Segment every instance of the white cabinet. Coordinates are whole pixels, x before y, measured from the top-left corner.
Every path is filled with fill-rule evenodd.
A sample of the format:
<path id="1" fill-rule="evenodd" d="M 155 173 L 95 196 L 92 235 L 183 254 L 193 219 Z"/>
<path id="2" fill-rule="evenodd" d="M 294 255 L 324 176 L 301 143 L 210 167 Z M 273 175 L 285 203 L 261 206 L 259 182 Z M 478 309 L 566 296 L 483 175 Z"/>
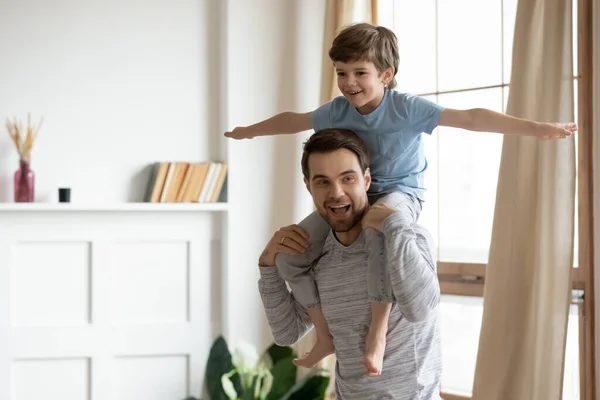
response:
<path id="1" fill-rule="evenodd" d="M 28 400 L 42 396 L 49 400 L 183 399 L 189 394 L 198 395 L 202 384 L 208 351 L 214 337 L 222 331 L 221 289 L 222 229 L 227 212 L 225 204 L 129 204 L 99 207 L 71 204 L 35 204 L 3 204 L 0 208 L 0 389 L 1 400 Z"/>

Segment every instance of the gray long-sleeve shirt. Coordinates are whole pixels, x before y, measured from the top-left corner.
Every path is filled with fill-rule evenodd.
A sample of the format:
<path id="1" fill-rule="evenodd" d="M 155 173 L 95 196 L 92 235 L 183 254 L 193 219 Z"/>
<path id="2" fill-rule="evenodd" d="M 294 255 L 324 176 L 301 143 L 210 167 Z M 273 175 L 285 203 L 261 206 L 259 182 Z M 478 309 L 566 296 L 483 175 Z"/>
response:
<path id="1" fill-rule="evenodd" d="M 382 375 L 377 377 L 364 377 L 363 357 L 371 316 L 367 285 L 367 256 L 363 232 L 351 246 L 340 245 L 332 231 L 326 240 L 323 255 L 314 268 L 315 277 L 320 296 L 322 309 L 334 339 L 337 360 L 336 369 L 336 394 L 338 400 L 380 400 L 384 399 L 405 400 L 438 400 L 441 369 L 440 338 L 438 330 L 438 306 L 440 293 L 435 264 L 435 251 L 432 236 L 420 225 L 402 226 L 397 215 L 393 214 L 384 221 L 383 230 L 392 286 L 396 299 L 390 315 Z M 276 342 L 280 345 L 292 345 L 302 338 L 312 327 L 306 311 L 288 290 L 285 282 L 274 267 L 262 267 L 259 288 L 267 318 Z"/>

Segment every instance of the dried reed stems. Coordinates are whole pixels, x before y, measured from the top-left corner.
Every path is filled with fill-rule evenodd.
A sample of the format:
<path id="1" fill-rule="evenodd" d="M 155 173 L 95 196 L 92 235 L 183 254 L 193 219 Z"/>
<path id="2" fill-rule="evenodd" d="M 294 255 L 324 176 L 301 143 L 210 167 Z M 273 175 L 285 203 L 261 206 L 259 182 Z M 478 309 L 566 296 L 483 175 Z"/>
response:
<path id="1" fill-rule="evenodd" d="M 21 121 L 18 121 L 14 116 L 12 123 L 8 118 L 6 121 L 6 127 L 11 138 L 18 152 L 21 161 L 29 162 L 30 160 L 32 148 L 39 132 L 43 122 L 43 117 L 37 126 L 33 126 L 31 123 L 31 116 L 28 114 L 26 131 L 24 131 Z"/>

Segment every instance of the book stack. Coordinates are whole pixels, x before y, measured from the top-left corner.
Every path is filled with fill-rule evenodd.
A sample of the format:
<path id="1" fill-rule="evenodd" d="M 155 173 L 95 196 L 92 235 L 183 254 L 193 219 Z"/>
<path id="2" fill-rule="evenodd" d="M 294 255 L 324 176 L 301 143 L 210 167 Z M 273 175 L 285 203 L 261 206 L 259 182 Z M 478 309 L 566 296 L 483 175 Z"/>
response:
<path id="1" fill-rule="evenodd" d="M 158 162 L 153 164 L 143 201 L 152 203 L 195 202 L 207 203 L 212 202 L 226 202 L 226 194 L 227 164 L 219 162 L 203 162 L 199 163 L 185 162 Z"/>

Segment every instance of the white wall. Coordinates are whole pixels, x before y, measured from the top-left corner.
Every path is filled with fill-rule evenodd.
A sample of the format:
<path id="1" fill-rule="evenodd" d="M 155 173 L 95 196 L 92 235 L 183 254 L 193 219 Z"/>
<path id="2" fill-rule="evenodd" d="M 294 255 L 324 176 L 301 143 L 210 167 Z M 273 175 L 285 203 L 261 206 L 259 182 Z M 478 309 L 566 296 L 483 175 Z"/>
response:
<path id="1" fill-rule="evenodd" d="M 214 156 L 218 105 L 212 101 L 213 81 L 218 74 L 212 62 L 218 46 L 215 42 L 216 1 L 188 0 L 53 0 L 0 0 L 0 116 L 3 132 L 5 117 L 14 116 L 24 119 L 29 111 L 35 120 L 45 116 L 45 123 L 33 152 L 32 167 L 37 176 L 36 197 L 39 201 L 55 201 L 57 187 L 63 185 L 73 187 L 72 199 L 78 202 L 118 202 L 140 200 L 146 183 L 145 166 L 154 161 L 171 159 L 197 161 Z M 0 134 L 0 201 L 13 201 L 11 176 L 18 165 L 16 153 L 7 133 Z"/>
<path id="2" fill-rule="evenodd" d="M 238 0 L 53 0 L 0 0 L 0 119 L 15 115 L 23 119 L 30 110 L 35 120 L 44 115 L 45 123 L 33 152 L 32 167 L 36 174 L 36 201 L 55 201 L 58 186 L 72 186 L 74 203 L 139 201 L 146 183 L 147 164 L 159 160 L 201 160 L 218 157 L 229 162 L 229 212 L 223 227 L 229 245 L 222 273 L 223 326 L 231 343 L 243 339 L 263 347 L 272 342 L 257 291 L 257 256 L 277 228 L 296 222 L 311 211 L 311 202 L 302 184 L 299 166 L 302 142 L 307 134 L 294 137 L 262 138 L 244 142 L 225 141 L 220 134 L 233 126 L 253 123 L 285 110 L 308 111 L 318 106 L 319 97 L 324 7 L 322 1 Z M 11 176 L 17 167 L 18 159 L 6 132 L 0 135 L 0 201 L 13 201 Z"/>

